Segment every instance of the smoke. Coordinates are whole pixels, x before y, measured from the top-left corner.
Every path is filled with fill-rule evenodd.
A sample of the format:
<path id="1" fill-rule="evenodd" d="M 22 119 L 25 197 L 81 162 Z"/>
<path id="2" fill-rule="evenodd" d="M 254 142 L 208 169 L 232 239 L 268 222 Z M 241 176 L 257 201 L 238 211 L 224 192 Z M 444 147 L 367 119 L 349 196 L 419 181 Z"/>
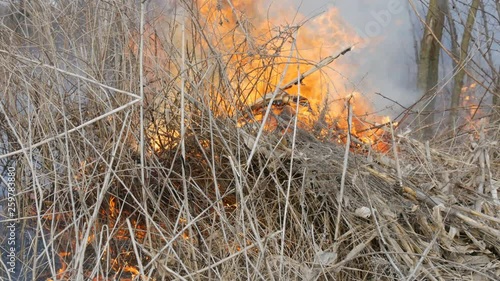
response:
<path id="1" fill-rule="evenodd" d="M 412 25 L 411 12 L 407 1 L 399 0 L 353 0 L 349 1 L 319 0 L 309 1 L 293 0 L 302 15 L 312 16 L 333 7 L 339 10 L 339 14 L 347 27 L 355 31 L 362 40 L 356 44 L 354 51 L 342 59 L 357 68 L 349 78 L 355 85 L 355 90 L 361 93 L 375 105 L 376 109 L 381 110 L 393 104 L 390 99 L 407 106 L 413 103 L 419 97 L 416 88 L 417 69 L 415 43 L 414 32 Z M 401 107 L 395 107 L 383 114 L 394 115 L 401 111 Z M 387 99 L 373 93 L 379 93 L 389 98 Z"/>
<path id="2" fill-rule="evenodd" d="M 416 83 L 417 69 L 414 31 L 412 27 L 409 9 L 407 1 L 395 0 L 359 0 L 355 1 L 338 1 L 338 6 L 345 21 L 351 25 L 364 40 L 354 57 L 360 67 L 360 72 L 356 78 L 360 83 L 361 90 L 365 93 L 379 92 L 389 98 L 406 105 L 412 104 L 418 97 L 415 87 Z M 377 107 L 389 105 L 393 103 L 376 98 Z"/>

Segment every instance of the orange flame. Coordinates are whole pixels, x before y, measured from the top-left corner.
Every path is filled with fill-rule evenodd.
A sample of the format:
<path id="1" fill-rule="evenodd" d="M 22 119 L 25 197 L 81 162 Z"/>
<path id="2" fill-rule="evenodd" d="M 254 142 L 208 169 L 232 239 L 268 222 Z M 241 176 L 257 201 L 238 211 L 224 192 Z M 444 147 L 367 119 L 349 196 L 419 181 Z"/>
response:
<path id="1" fill-rule="evenodd" d="M 334 55 L 348 47 L 362 41 L 355 31 L 342 21 L 338 11 L 334 6 L 321 15 L 309 19 L 297 12 L 290 3 L 275 2 L 272 6 L 266 5 L 264 0 L 252 1 L 226 1 L 209 0 L 198 2 L 200 16 L 198 29 L 202 29 L 204 41 L 196 40 L 197 47 L 206 50 L 194 53 L 208 53 L 219 58 L 226 68 L 205 74 L 212 77 L 227 76 L 230 87 L 221 89 L 210 84 L 204 86 L 211 96 L 209 103 L 223 109 L 215 114 L 232 116 L 243 105 L 251 105 L 259 98 L 297 77 L 325 57 Z M 297 114 L 306 128 L 311 129 L 323 107 L 326 107 L 327 114 L 322 117 L 331 130 L 347 130 L 347 119 L 346 96 L 351 94 L 354 98 L 350 105 L 355 116 L 351 132 L 363 142 L 370 144 L 375 143 L 383 132 L 380 128 L 370 130 L 373 125 L 363 120 L 374 110 L 361 93 L 353 92 L 347 78 L 357 70 L 341 57 L 332 64 L 310 75 L 299 85 L 287 90 L 291 95 L 306 97 L 309 101 L 313 112 L 301 112 Z M 148 86 L 151 91 L 157 92 L 164 88 L 151 81 L 157 81 L 159 77 L 170 77 L 170 83 L 179 84 L 179 58 L 172 55 L 172 51 L 161 43 L 166 38 L 160 38 L 155 26 L 147 25 L 145 34 L 144 61 L 146 77 L 149 82 Z M 157 151 L 171 148 L 177 144 L 180 134 L 174 129 L 167 130 L 168 124 L 152 124 L 149 126 L 152 148 Z M 179 93 L 174 91 L 175 95 L 168 93 L 162 94 L 160 103 L 164 105 L 174 101 Z M 177 29 L 170 39 L 171 45 L 179 44 L 176 50 L 180 50 L 181 34 Z M 188 45 L 193 41 L 198 31 L 186 28 Z M 132 54 L 138 55 L 137 42 L 131 42 Z M 381 117 L 370 117 L 371 122 L 384 123 Z M 162 116 L 170 116 L 171 112 L 160 112 Z M 323 137 L 328 132 L 320 132 Z"/>
<path id="2" fill-rule="evenodd" d="M 299 73 L 303 73 L 324 57 L 334 55 L 361 40 L 342 20 L 337 9 L 333 7 L 321 15 L 306 21 L 298 21 L 293 18 L 306 19 L 287 3 L 272 4 L 276 7 L 269 7 L 261 1 L 232 1 L 232 5 L 215 1 L 206 1 L 199 5 L 201 13 L 205 18 L 204 26 L 212 36 L 212 43 L 229 58 L 227 71 L 229 76 L 236 76 L 241 79 L 234 79 L 234 88 L 243 90 L 241 97 L 243 102 L 250 106 L 257 99 L 270 92 L 280 85 L 297 78 Z M 296 115 L 309 130 L 327 100 L 327 113 L 324 118 L 329 127 L 335 130 L 346 130 L 348 126 L 346 100 L 351 97 L 350 105 L 355 116 L 368 115 L 372 110 L 371 106 L 361 94 L 345 88 L 347 81 L 344 75 L 349 76 L 355 69 L 341 59 L 306 78 L 301 84 L 286 91 L 292 95 L 306 97 L 310 103 L 313 112 L 299 111 Z M 351 126 L 351 133 L 357 136 L 363 142 L 373 144 L 384 132 L 379 126 L 377 130 L 369 130 L 374 125 L 355 117 Z M 376 117 L 372 122 L 387 123 L 380 117 Z M 273 128 L 272 119 L 266 126 Z M 239 75 L 240 71 L 249 75 Z M 257 116 L 257 122 L 262 117 Z M 260 75 L 251 75 L 256 72 Z"/>

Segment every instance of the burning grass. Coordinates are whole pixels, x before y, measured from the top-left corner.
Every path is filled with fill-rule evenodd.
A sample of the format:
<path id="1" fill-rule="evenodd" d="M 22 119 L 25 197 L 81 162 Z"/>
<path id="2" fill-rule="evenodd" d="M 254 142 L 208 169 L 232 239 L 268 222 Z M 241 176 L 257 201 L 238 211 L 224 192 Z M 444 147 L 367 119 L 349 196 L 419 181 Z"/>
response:
<path id="1" fill-rule="evenodd" d="M 34 59 L 31 51 L 5 52 L 14 42 L 2 37 L 1 53 L 2 79 L 10 82 L 2 108 L 1 131 L 6 134 L 7 152 L 0 156 L 16 168 L 16 179 L 19 233 L 19 272 L 11 279 L 64 280 L 387 280 L 436 279 L 494 280 L 500 275 L 499 210 L 497 195 L 499 172 L 496 127 L 483 125 L 467 143 L 462 135 L 424 144 L 402 133 L 393 122 L 369 115 L 360 94 L 342 93 L 328 101 L 322 81 L 333 79 L 324 68 L 291 89 L 276 90 L 318 63 L 298 55 L 301 45 L 297 33 L 308 26 L 278 28 L 267 38 L 234 6 L 219 6 L 210 1 L 197 7 L 182 2 L 181 18 L 163 14 L 145 26 L 143 56 L 144 74 L 140 80 L 140 28 L 125 20 L 138 12 L 132 5 L 99 7 L 89 3 L 82 11 L 117 20 L 98 26 L 79 18 L 96 32 L 83 34 L 76 26 L 64 26 L 69 42 L 81 40 L 83 50 L 64 49 L 64 42 L 55 42 L 52 50 L 36 40 L 41 55 Z M 89 64 L 68 64 L 66 55 L 54 51 L 59 48 Z M 61 24 L 77 16 L 66 12 L 55 17 Z M 55 36 L 47 30 L 37 30 L 35 21 L 31 27 L 37 36 Z M 26 44 L 12 29 L 10 33 L 17 43 Z M 60 7 L 46 8 L 39 13 L 56 13 Z M 144 101 L 137 99 L 143 80 Z M 87 60 L 99 54 L 102 60 Z M 0 276 L 8 276 L 2 267 Z"/>

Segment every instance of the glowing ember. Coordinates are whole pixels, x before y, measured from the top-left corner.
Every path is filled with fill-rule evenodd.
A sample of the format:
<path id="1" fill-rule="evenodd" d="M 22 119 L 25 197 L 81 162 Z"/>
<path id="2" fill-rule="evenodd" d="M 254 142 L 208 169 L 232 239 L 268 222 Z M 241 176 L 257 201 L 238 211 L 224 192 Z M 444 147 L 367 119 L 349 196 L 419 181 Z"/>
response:
<path id="1" fill-rule="evenodd" d="M 136 267 L 130 266 L 125 266 L 123 269 L 124 273 L 125 272 L 131 273 L 134 277 L 135 276 L 139 275 L 140 272 L 139 271 Z"/>

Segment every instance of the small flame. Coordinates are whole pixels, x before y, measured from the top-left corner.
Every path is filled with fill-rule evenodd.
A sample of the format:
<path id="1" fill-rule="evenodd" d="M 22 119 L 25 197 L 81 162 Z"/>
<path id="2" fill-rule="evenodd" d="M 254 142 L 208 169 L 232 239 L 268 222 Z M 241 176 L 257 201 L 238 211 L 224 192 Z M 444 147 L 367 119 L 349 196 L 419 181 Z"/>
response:
<path id="1" fill-rule="evenodd" d="M 180 137 L 180 132 L 176 130 L 167 131 L 164 127 L 159 126 L 156 124 L 150 124 L 148 130 L 148 134 L 150 137 L 150 142 L 153 149 L 157 152 L 174 148 L 178 144 L 178 140 Z"/>
<path id="2" fill-rule="evenodd" d="M 128 265 L 124 267 L 123 266 L 123 271 L 126 272 L 131 273 L 134 277 L 140 274 L 140 272 L 137 268 L 133 266 Z"/>

